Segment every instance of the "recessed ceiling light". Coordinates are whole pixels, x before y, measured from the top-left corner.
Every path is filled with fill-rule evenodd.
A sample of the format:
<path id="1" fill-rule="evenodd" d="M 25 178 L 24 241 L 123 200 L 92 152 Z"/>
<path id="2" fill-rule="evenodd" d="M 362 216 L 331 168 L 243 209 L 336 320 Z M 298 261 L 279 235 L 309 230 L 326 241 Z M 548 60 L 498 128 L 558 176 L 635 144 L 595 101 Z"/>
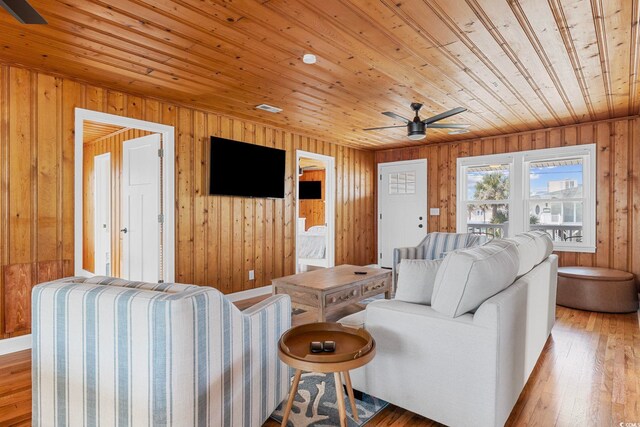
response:
<path id="1" fill-rule="evenodd" d="M 467 129 L 458 129 L 447 132 L 450 135 L 455 135 L 468 133 L 471 132 Z"/>
<path id="2" fill-rule="evenodd" d="M 302 59 L 305 64 L 315 64 L 317 61 L 316 55 L 308 53 L 306 54 L 304 54 Z"/>

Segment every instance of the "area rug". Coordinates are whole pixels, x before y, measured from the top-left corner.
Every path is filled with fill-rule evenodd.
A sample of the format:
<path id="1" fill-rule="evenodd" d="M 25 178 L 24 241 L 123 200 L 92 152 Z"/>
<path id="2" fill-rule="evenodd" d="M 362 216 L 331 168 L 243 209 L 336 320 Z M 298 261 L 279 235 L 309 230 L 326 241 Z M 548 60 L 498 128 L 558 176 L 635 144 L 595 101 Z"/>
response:
<path id="1" fill-rule="evenodd" d="M 303 373 L 300 381 L 298 390 L 288 422 L 288 427 L 305 427 L 340 426 L 335 386 L 333 374 L 315 373 Z M 350 427 L 363 426 L 389 404 L 385 401 L 378 399 L 363 393 L 360 400 L 356 395 L 356 404 L 360 421 L 356 422 L 353 418 L 350 404 L 345 392 L 345 403 L 347 410 L 347 425 Z M 286 405 L 286 399 L 274 412 L 270 417 L 281 423 L 283 416 L 283 410 Z"/>

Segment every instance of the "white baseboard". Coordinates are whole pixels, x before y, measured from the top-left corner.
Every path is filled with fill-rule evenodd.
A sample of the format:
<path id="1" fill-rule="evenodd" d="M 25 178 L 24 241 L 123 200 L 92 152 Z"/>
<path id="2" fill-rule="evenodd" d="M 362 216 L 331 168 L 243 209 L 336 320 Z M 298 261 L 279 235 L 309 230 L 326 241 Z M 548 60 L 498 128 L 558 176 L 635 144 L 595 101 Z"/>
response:
<path id="1" fill-rule="evenodd" d="M 0 355 L 3 355 L 20 351 L 31 349 L 32 345 L 31 334 L 0 340 Z M 272 293 L 272 286 L 268 285 L 262 287 L 234 293 L 226 295 L 226 298 L 233 302 L 265 295 Z"/>
<path id="2" fill-rule="evenodd" d="M 3 355 L 20 351 L 31 349 L 32 345 L 32 338 L 31 334 L 30 334 L 17 337 L 0 340 L 0 355 Z"/>
<path id="3" fill-rule="evenodd" d="M 272 292 L 272 285 L 267 285 L 262 287 L 252 289 L 244 291 L 241 291 L 225 295 L 226 298 L 233 302 L 241 301 L 242 300 L 261 296 L 273 293 Z"/>

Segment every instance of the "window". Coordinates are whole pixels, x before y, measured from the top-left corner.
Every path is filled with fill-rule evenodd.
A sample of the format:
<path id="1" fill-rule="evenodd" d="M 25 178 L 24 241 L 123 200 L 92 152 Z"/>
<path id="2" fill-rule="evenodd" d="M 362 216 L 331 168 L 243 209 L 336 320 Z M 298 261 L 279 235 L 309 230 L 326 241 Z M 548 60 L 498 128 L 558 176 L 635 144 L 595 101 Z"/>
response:
<path id="1" fill-rule="evenodd" d="M 496 237 L 508 237 L 524 231 L 541 230 L 549 234 L 554 242 L 555 250 L 563 251 L 595 252 L 595 144 L 570 147 L 564 147 L 504 154 L 462 158 L 458 159 L 457 221 L 458 231 L 492 235 Z"/>

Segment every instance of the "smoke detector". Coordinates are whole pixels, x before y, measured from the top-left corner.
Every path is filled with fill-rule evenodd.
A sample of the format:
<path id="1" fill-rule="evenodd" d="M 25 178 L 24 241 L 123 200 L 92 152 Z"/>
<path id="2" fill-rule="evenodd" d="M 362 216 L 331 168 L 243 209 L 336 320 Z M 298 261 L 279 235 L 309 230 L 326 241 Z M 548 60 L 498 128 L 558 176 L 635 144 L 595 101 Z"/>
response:
<path id="1" fill-rule="evenodd" d="M 279 113 L 283 111 L 281 108 L 276 107 L 266 104 L 262 104 L 258 105 L 254 108 L 258 109 L 272 113 Z"/>

